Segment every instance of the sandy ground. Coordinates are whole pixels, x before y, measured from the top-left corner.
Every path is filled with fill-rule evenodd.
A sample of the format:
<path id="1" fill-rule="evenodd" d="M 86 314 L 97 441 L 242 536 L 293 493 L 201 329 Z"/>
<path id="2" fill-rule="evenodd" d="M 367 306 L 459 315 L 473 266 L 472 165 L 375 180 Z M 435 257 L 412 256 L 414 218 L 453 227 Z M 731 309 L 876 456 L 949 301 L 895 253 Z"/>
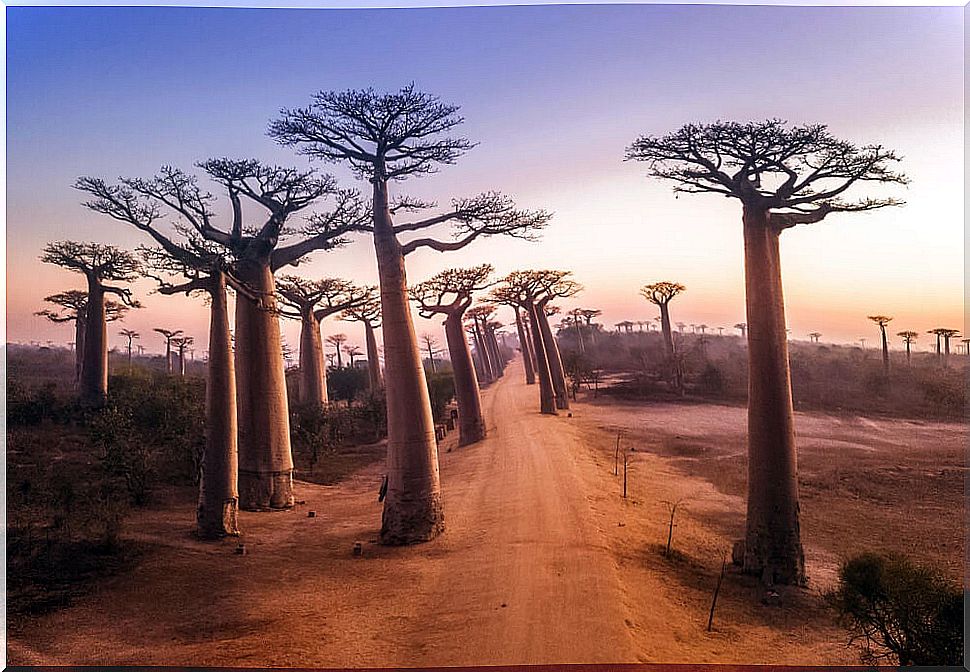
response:
<path id="1" fill-rule="evenodd" d="M 755 584 L 729 569 L 719 599 L 713 632 L 706 632 L 711 593 L 743 502 L 702 475 L 692 475 L 676 457 L 641 449 L 630 454 L 628 498 L 621 497 L 622 477 L 613 475 L 615 425 L 631 422 L 629 414 L 601 404 L 576 403 L 572 416 L 539 416 L 536 388 L 524 385 L 518 361 L 484 394 L 490 436 L 478 445 L 457 449 L 452 435 L 440 447 L 447 531 L 432 543 L 406 548 L 385 548 L 376 544 L 381 509 L 376 497 L 383 465 L 365 468 L 335 487 L 301 484 L 298 496 L 305 502 L 292 511 L 241 515 L 246 555 L 235 554 L 236 540 L 207 545 L 190 537 L 194 512 L 188 501 L 140 513 L 131 520 L 126 536 L 150 547 L 134 571 L 108 579 L 70 608 L 12 626 L 8 651 L 9 664 L 117 664 L 276 666 L 413 666 L 604 662 L 853 663 L 858 660 L 811 590 L 786 592 L 782 606 L 762 606 Z M 673 560 L 661 555 L 668 529 L 667 501 L 690 496 L 676 522 Z M 832 566 L 834 553 L 808 541 L 813 569 Z M 627 429 L 630 435 L 658 425 L 638 414 Z M 355 540 L 364 542 L 363 558 L 351 555 Z M 659 414 L 674 421 L 674 409 Z"/>

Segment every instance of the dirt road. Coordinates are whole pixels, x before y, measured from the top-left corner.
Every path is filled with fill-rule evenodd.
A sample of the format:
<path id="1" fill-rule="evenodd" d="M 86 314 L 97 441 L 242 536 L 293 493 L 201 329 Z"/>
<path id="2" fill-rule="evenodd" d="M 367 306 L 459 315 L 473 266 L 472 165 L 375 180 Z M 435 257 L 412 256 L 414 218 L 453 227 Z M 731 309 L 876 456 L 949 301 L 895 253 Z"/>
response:
<path id="1" fill-rule="evenodd" d="M 11 634 L 9 663 L 283 666 L 409 666 L 589 662 L 854 662 L 841 633 L 821 622 L 810 603 L 801 598 L 768 613 L 752 599 L 752 588 L 740 577 L 727 580 L 718 609 L 718 628 L 705 632 L 711 585 L 720 561 L 685 551 L 673 565 L 654 551 L 667 532 L 664 498 L 672 490 L 712 489 L 704 481 L 683 476 L 656 455 L 637 454 L 628 499 L 621 499 L 612 467 L 611 437 L 577 406 L 575 417 L 538 415 L 536 389 L 525 385 L 518 361 L 484 394 L 490 435 L 484 442 L 458 450 L 452 436 L 440 447 L 447 531 L 434 542 L 407 548 L 385 548 L 376 544 L 381 511 L 376 499 L 382 466 L 367 468 L 334 488 L 301 483 L 298 497 L 306 501 L 290 512 L 241 515 L 246 554 L 235 554 L 236 541 L 206 545 L 191 538 L 193 510 L 183 501 L 133 517 L 126 535 L 147 546 L 143 561 L 132 572 L 112 578 L 72 607 L 18 626 Z M 687 516 L 678 526 L 677 539 L 681 547 L 720 549 L 730 541 Z M 737 502 L 712 494 L 705 507 L 734 507 Z M 364 541 L 363 558 L 351 556 L 354 540 Z"/>

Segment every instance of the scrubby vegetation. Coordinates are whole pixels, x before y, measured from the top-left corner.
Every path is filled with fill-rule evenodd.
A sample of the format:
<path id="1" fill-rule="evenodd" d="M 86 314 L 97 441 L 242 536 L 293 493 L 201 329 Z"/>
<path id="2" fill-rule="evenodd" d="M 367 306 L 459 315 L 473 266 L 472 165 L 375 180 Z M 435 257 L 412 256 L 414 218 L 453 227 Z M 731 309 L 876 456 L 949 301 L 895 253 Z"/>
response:
<path id="1" fill-rule="evenodd" d="M 838 587 L 828 598 L 852 636 L 852 641 L 862 645 L 866 662 L 876 664 L 889 662 L 904 665 L 931 666 L 960 666 L 963 662 L 963 594 L 959 586 L 951 583 L 935 570 L 917 565 L 901 555 L 881 555 L 868 553 L 858 556 L 844 563 L 840 570 Z"/>
<path id="2" fill-rule="evenodd" d="M 791 341 L 790 348 L 793 397 L 796 409 L 941 419 L 961 419 L 966 409 L 965 356 L 951 355 L 948 367 L 941 366 L 935 353 L 913 353 L 911 363 L 907 364 L 904 352 L 893 352 L 889 374 L 885 374 L 879 351 L 849 346 L 830 345 Z M 577 388 L 608 387 L 608 393 L 616 396 L 671 400 L 681 398 L 664 357 L 662 335 L 658 332 L 636 331 L 625 333 L 598 331 L 593 344 L 587 335 L 583 353 L 579 352 L 574 327 L 559 331 L 567 372 Z M 741 337 L 674 333 L 677 348 L 676 363 L 684 373 L 685 396 L 694 400 L 707 399 L 728 403 L 745 403 L 747 396 L 747 362 L 745 341 Z"/>

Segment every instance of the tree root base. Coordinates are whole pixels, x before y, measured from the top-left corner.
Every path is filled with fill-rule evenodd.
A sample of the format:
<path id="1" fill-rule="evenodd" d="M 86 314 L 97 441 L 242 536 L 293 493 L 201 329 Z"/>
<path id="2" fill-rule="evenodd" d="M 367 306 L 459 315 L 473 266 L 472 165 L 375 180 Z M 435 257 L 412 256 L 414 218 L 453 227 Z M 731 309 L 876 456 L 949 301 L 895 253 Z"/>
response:
<path id="1" fill-rule="evenodd" d="M 293 493 L 292 470 L 277 472 L 256 472 L 239 470 L 238 477 L 239 501 L 239 508 L 248 511 L 261 511 L 292 508 L 296 502 Z"/>
<path id="2" fill-rule="evenodd" d="M 428 497 L 410 500 L 388 498 L 385 502 L 380 540 L 383 545 L 395 546 L 426 542 L 432 540 L 444 531 L 444 516 L 440 493 L 435 493 Z"/>
<path id="3" fill-rule="evenodd" d="M 238 506 L 238 498 L 233 498 L 223 501 L 221 506 L 206 509 L 200 504 L 197 513 L 198 534 L 200 538 L 208 540 L 223 538 L 229 536 L 239 536 L 237 520 Z"/>
<path id="4" fill-rule="evenodd" d="M 756 552 L 757 547 L 751 544 L 746 539 L 736 540 L 732 549 L 732 563 L 741 567 L 742 573 L 749 575 L 760 577 L 762 584 L 766 586 L 783 585 L 802 587 L 807 586 L 807 578 L 805 573 L 804 556 L 800 543 L 793 547 L 790 553 L 765 559 L 764 554 Z"/>

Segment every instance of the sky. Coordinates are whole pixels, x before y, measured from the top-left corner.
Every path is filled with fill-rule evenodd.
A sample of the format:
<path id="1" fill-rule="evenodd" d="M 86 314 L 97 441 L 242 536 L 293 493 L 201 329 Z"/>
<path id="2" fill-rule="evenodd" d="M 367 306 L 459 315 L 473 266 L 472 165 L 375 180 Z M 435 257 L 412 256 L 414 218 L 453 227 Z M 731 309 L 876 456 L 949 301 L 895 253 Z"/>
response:
<path id="1" fill-rule="evenodd" d="M 489 238 L 456 253 L 418 252 L 408 257 L 408 278 L 418 282 L 445 268 L 491 262 L 500 274 L 523 268 L 567 268 L 586 289 L 562 307 L 600 308 L 608 328 L 622 320 L 652 320 L 657 310 L 637 294 L 642 284 L 668 279 L 688 286 L 671 307 L 673 321 L 729 327 L 744 320 L 740 203 L 714 195 L 674 195 L 670 184 L 647 178 L 645 166 L 623 160 L 625 148 L 641 134 L 664 134 L 690 122 L 779 118 L 795 123 L 826 123 L 835 135 L 860 144 L 878 143 L 897 150 L 912 184 L 895 192 L 907 205 L 871 213 L 832 215 L 823 222 L 786 231 L 781 239 L 788 322 L 796 339 L 818 330 L 828 342 L 876 341 L 879 332 L 867 314 L 894 315 L 891 331 L 963 326 L 963 8 L 894 8 L 607 5 L 328 10 L 161 8 L 7 8 L 7 341 L 67 343 L 74 331 L 35 316 L 47 294 L 84 285 L 82 277 L 37 261 L 45 242 L 64 239 L 95 241 L 132 249 L 146 240 L 137 231 L 80 207 L 84 196 L 70 187 L 78 176 L 150 176 L 164 164 L 185 168 L 212 156 L 248 157 L 306 168 L 309 160 L 275 144 L 264 132 L 281 107 L 305 105 L 314 91 L 369 87 L 393 91 L 408 83 L 461 106 L 463 135 L 479 144 L 456 165 L 393 188 L 447 207 L 451 199 L 496 189 L 511 195 L 521 207 L 547 209 L 555 214 L 539 243 Z M 154 294 L 148 280 L 134 284 L 144 307 L 125 318 L 149 353 L 164 349 L 152 327 L 180 328 L 204 342 L 208 315 L 202 300 Z M 369 284 L 377 282 L 373 245 L 363 236 L 342 250 L 317 254 L 293 272 L 310 277 L 342 277 Z M 335 175 L 343 185 L 363 187 L 343 166 L 315 162 L 312 167 Z M 327 322 L 324 331 L 348 333 L 351 343 L 364 343 L 359 325 Z M 418 321 L 417 329 L 443 337 L 438 322 Z M 286 342 L 298 345 L 298 325 L 285 325 Z M 116 322 L 108 328 L 111 345 L 123 343 Z"/>

